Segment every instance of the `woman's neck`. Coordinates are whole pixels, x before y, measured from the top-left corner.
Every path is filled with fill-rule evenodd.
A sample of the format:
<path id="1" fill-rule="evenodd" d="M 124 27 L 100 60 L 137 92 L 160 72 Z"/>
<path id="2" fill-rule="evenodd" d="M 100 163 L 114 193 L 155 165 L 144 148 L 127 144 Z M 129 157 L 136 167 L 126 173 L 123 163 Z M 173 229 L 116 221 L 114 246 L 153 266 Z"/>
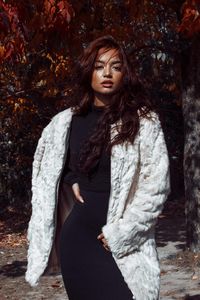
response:
<path id="1" fill-rule="evenodd" d="M 107 96 L 98 94 L 95 94 L 94 97 L 94 102 L 93 102 L 95 106 L 99 106 L 99 107 L 107 105 L 110 101 L 111 97 L 111 95 Z"/>

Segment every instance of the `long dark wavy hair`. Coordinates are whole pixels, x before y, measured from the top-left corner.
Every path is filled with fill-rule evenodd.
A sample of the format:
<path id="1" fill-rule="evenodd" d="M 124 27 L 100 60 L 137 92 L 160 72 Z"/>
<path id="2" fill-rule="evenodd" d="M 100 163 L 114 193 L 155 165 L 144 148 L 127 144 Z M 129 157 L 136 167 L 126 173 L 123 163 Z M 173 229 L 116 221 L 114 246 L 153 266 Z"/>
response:
<path id="1" fill-rule="evenodd" d="M 98 38 L 91 42 L 84 50 L 83 54 L 78 58 L 76 67 L 74 71 L 76 78 L 73 77 L 73 85 L 74 94 L 69 104 L 75 114 L 80 115 L 86 115 L 91 108 L 91 105 L 94 100 L 94 93 L 91 87 L 91 80 L 95 61 L 99 50 L 103 48 L 105 52 L 111 49 L 117 50 L 122 63 L 123 81 L 122 87 L 115 94 L 110 97 L 110 103 L 106 105 L 93 133 L 81 148 L 78 166 L 80 171 L 89 174 L 92 169 L 97 166 L 103 147 L 109 155 L 113 146 L 117 144 L 128 143 L 133 143 L 139 128 L 139 115 L 147 116 L 148 112 L 153 109 L 152 105 L 149 99 L 147 92 L 137 77 L 129 62 L 128 56 L 126 55 L 125 50 L 112 36 L 107 35 Z M 111 140 L 110 132 L 111 126 L 117 126 L 117 121 L 121 121 L 121 125 L 117 127 L 117 133 L 113 139 Z"/>

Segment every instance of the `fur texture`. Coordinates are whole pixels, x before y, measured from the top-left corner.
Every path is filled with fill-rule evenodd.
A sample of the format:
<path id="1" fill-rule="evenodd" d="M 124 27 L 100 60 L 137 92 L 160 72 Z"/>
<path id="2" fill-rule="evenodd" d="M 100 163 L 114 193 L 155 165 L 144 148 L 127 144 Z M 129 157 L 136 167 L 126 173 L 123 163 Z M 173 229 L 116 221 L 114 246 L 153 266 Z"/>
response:
<path id="1" fill-rule="evenodd" d="M 158 216 L 161 212 L 165 201 L 170 191 L 169 168 L 169 159 L 161 125 L 157 115 L 152 112 L 153 120 L 141 117 L 139 131 L 133 144 L 125 145 L 116 145 L 112 148 L 111 161 L 111 188 L 107 218 L 107 222 L 102 230 L 107 240 L 114 258 L 124 278 L 136 300 L 155 300 L 159 299 L 160 277 L 160 270 L 154 235 L 155 226 Z M 32 215 L 29 223 L 28 232 L 29 247 L 28 252 L 28 263 L 26 275 L 26 280 L 33 286 L 37 285 L 39 279 L 46 269 L 55 237 L 55 219 L 58 197 L 59 182 L 65 161 L 68 146 L 69 130 L 73 113 L 70 108 L 55 116 L 43 131 L 38 143 L 34 157 L 32 179 Z M 115 133 L 114 125 L 111 129 L 111 138 Z"/>

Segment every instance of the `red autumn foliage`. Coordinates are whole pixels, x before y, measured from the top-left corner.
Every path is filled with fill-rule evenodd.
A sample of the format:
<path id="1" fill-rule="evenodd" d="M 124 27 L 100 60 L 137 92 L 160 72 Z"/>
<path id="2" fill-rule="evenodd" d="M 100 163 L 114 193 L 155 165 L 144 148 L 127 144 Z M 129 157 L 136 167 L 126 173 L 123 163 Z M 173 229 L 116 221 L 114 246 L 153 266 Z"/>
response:
<path id="1" fill-rule="evenodd" d="M 70 22 L 75 15 L 75 11 L 69 1 L 65 0 L 47 0 L 41 1 L 37 0 L 33 3 L 24 1 L 19 2 L 14 0 L 6 1 L 0 0 L 0 35 L 1 39 L 0 50 L 0 60 L 10 60 L 19 61 L 26 60 L 26 55 L 28 51 L 28 46 L 32 46 L 38 39 L 38 43 L 44 40 L 46 34 L 57 31 L 63 34 L 68 31 Z M 189 37 L 191 37 L 200 31 L 200 0 L 186 0 L 183 4 L 181 10 L 182 18 L 181 23 L 178 27 L 178 31 Z M 156 13 L 152 6 L 149 5 L 149 1 L 140 1 L 134 0 L 130 1 L 128 0 L 124 2 L 127 9 L 134 19 L 142 20 L 146 14 L 151 19 L 156 17 Z M 83 20 L 83 16 L 80 16 L 79 22 L 84 21 L 89 27 L 94 21 L 95 23 L 94 17 L 100 21 L 102 6 L 98 1 L 94 1 L 90 14 L 85 13 L 85 19 Z M 111 11 L 114 20 L 117 13 L 120 21 L 120 16 L 117 4 L 113 5 L 107 1 L 106 3 L 102 3 L 107 9 L 105 10 L 109 15 Z M 181 4 L 182 1 L 178 1 L 175 5 L 172 0 L 158 0 L 155 2 L 171 7 L 176 7 Z M 78 5 L 75 0 L 76 10 L 82 9 L 82 5 Z M 94 14 L 94 9 L 99 10 L 100 15 Z M 73 23 L 72 30 L 78 26 Z M 115 33 L 115 27 L 110 32 Z M 126 34 L 127 29 L 121 34 Z M 118 33 L 120 36 L 120 31 L 118 27 Z M 110 30 L 108 23 L 108 31 Z"/>
<path id="2" fill-rule="evenodd" d="M 177 124 L 179 119 L 180 102 L 179 93 L 179 79 L 178 62 L 175 58 L 178 45 L 178 36 L 176 31 L 177 21 L 176 11 L 172 7 L 173 0 L 169 0 L 170 6 L 166 4 L 168 0 L 139 1 L 135 0 L 118 1 L 114 0 L 81 0 L 66 1 L 56 0 L 9 0 L 5 1 L 0 0 L 0 57 L 2 61 L 0 65 L 1 82 L 0 93 L 0 116 L 3 121 L 3 129 L 0 134 L 2 154 L 0 181 L 0 200 L 6 198 L 5 203 L 29 203 L 30 195 L 31 164 L 35 147 L 42 129 L 56 112 L 64 109 L 74 87 L 75 82 L 71 82 L 72 67 L 78 56 L 91 40 L 105 34 L 112 34 L 120 43 L 124 45 L 129 53 L 134 68 L 148 87 L 152 88 L 153 99 L 162 105 L 167 104 L 170 117 Z M 180 125 L 175 132 L 169 131 L 169 137 L 170 150 L 176 159 L 172 162 L 176 168 L 177 179 L 179 178 L 181 167 L 177 170 L 180 148 L 175 141 L 179 139 Z M 179 108 L 174 114 L 173 107 L 178 104 Z M 172 128 L 177 128 L 175 124 Z M 19 186 L 19 182 L 24 183 Z"/>
<path id="3" fill-rule="evenodd" d="M 25 29 L 19 19 L 17 7 L 10 5 L 12 4 L 7 4 L 0 0 L 0 10 L 1 8 L 0 17 L 0 24 L 1 36 L 0 57 L 0 61 L 1 59 L 5 60 L 15 56 L 16 60 L 24 54 L 25 36 Z"/>
<path id="4" fill-rule="evenodd" d="M 63 1 L 49 0 L 45 0 L 44 3 L 44 14 L 46 15 L 47 19 L 46 18 L 47 26 L 53 27 L 51 26 L 67 26 L 67 28 L 69 23 L 70 23 L 72 16 L 74 16 L 74 11 L 72 7 L 68 2 L 69 1 Z"/>
<path id="5" fill-rule="evenodd" d="M 63 33 L 68 30 L 68 26 L 74 14 L 74 10 L 67 0 L 62 1 L 58 0 L 47 0 L 40 2 L 37 0 L 33 3 L 22 1 L 19 2 L 14 0 L 8 1 L 6 3 L 2 0 L 0 0 L 0 35 L 1 39 L 0 50 L 0 61 L 10 60 L 15 61 L 26 61 L 26 55 L 30 47 L 34 44 L 37 39 L 40 42 L 45 39 L 45 35 L 50 31 L 56 30 Z"/>
<path id="6" fill-rule="evenodd" d="M 199 33 L 200 31 L 200 1 L 198 0 L 189 0 L 185 1 L 182 7 L 181 14 L 182 12 L 182 20 L 180 25 L 178 29 L 179 31 L 189 37 L 191 37 L 197 33 Z"/>

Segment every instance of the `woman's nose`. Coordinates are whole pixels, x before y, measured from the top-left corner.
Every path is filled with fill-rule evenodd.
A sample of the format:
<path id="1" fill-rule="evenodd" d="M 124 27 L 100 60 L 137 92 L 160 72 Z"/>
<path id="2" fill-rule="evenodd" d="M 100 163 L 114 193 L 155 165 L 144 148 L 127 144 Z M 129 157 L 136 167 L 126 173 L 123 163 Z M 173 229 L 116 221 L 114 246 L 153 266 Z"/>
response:
<path id="1" fill-rule="evenodd" d="M 112 77 L 111 70 L 109 66 L 106 66 L 104 69 L 104 71 L 103 76 L 106 77 Z"/>

